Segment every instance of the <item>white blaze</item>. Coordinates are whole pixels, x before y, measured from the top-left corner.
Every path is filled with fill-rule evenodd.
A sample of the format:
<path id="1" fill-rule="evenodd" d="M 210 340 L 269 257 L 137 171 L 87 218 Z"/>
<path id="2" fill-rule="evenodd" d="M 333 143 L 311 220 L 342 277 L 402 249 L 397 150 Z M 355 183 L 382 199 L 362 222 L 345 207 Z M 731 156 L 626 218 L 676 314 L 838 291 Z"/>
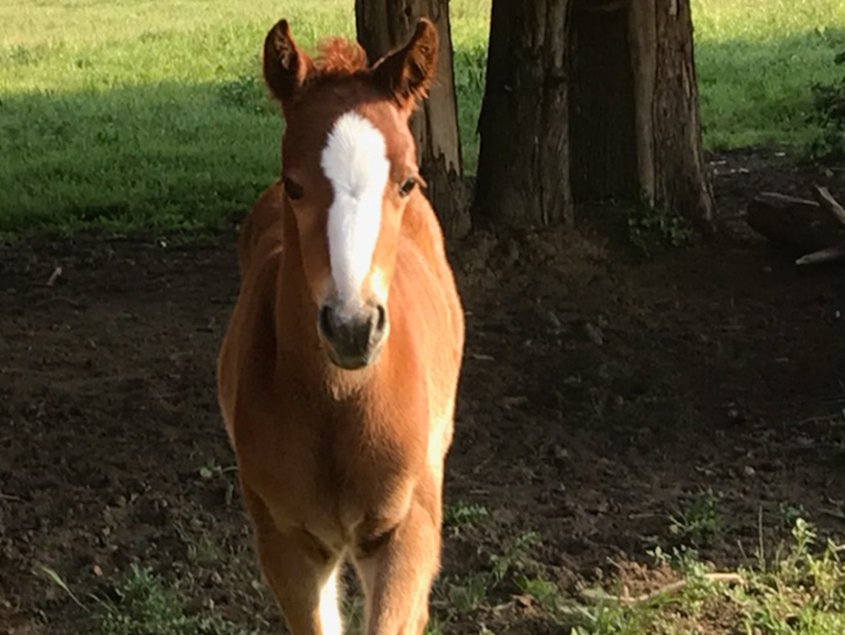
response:
<path id="1" fill-rule="evenodd" d="M 380 229 L 382 198 L 389 174 L 389 164 L 384 137 L 369 120 L 355 112 L 348 112 L 340 117 L 333 126 L 321 156 L 321 166 L 333 189 L 334 197 L 328 212 L 328 243 L 331 272 L 341 303 L 341 313 L 351 314 L 360 304 L 361 287 L 372 266 L 372 260 Z"/>

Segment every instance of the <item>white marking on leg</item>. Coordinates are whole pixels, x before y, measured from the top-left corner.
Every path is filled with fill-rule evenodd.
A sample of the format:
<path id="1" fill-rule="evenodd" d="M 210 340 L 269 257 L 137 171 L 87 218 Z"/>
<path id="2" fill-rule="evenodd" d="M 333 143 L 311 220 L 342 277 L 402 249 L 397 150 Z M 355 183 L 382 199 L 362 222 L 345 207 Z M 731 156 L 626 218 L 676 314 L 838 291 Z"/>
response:
<path id="1" fill-rule="evenodd" d="M 331 270 L 341 304 L 341 314 L 349 315 L 360 307 L 361 288 L 370 270 L 380 229 L 382 198 L 387 182 L 390 166 L 386 154 L 386 145 L 382 133 L 366 118 L 355 112 L 348 112 L 340 117 L 333 126 L 321 155 L 321 166 L 333 189 L 334 198 L 328 213 L 328 241 Z"/>
<path id="2" fill-rule="evenodd" d="M 319 600 L 319 612 L 323 635 L 342 635 L 343 627 L 339 609 L 338 575 L 341 567 L 337 565 L 321 589 Z"/>

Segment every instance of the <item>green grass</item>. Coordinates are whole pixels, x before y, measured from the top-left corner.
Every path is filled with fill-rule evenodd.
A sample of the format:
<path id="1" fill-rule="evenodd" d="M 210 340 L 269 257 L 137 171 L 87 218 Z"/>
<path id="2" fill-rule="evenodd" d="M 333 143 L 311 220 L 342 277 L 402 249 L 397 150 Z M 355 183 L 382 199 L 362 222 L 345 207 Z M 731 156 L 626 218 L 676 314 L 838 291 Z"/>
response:
<path id="1" fill-rule="evenodd" d="M 637 635 L 644 632 L 653 635 L 732 635 L 741 633 L 751 635 L 826 635 L 845 632 L 845 566 L 838 556 L 844 548 L 830 541 L 820 545 L 812 526 L 799 518 L 794 527 L 792 544 L 768 558 L 761 552 L 756 565 L 739 569 L 730 584 L 713 579 L 709 566 L 684 553 L 673 561 L 685 585 L 680 591 L 671 591 L 668 584 L 633 599 L 616 593 L 594 592 L 586 594 L 596 602 L 591 605 L 558 604 L 555 608 L 557 619 L 578 623 L 571 635 Z M 668 559 L 659 553 L 660 565 L 665 565 Z"/>
<path id="2" fill-rule="evenodd" d="M 819 128 L 807 122 L 812 110 L 811 82 L 832 83 L 842 72 L 833 62 L 835 55 L 845 49 L 845 4 L 839 0 L 692 0 L 696 62 L 701 104 L 701 115 L 705 147 L 713 149 L 759 145 L 793 146 L 805 150 L 819 134 Z"/>
<path id="3" fill-rule="evenodd" d="M 258 631 L 251 631 L 237 625 L 206 608 L 199 612 L 187 609 L 179 582 L 171 583 L 147 568 L 133 564 L 113 585 L 108 596 L 90 595 L 81 601 L 66 582 L 53 570 L 45 566 L 40 567 L 40 572 L 46 580 L 62 589 L 85 613 L 85 632 L 91 635 L 258 635 Z"/>
<path id="4" fill-rule="evenodd" d="M 260 78 L 259 53 L 266 30 L 282 15 L 290 18 L 296 38 L 309 49 L 319 37 L 332 34 L 354 35 L 353 3 L 336 0 L 302 0 L 284 5 L 266 0 L 251 2 L 247 10 L 226 0 L 181 0 L 161 4 L 139 0 L 103 1 L 19 0 L 0 4 L 0 153 L 0 234 L 46 228 L 67 232 L 91 225 L 121 230 L 141 227 L 195 229 L 216 227 L 231 213 L 244 211 L 279 172 L 279 140 L 282 124 L 278 109 L 268 100 Z M 482 51 L 485 32 L 485 3 L 481 0 L 453 1 L 455 46 Z M 480 79 L 461 74 L 462 95 L 471 89 L 480 101 Z M 464 113 L 465 128 L 474 116 Z M 475 156 L 470 143 L 468 157 Z"/>
<path id="5" fill-rule="evenodd" d="M 193 230 L 219 227 L 228 214 L 244 212 L 279 171 L 278 141 L 282 125 L 275 107 L 267 101 L 259 75 L 258 55 L 265 30 L 283 14 L 292 21 L 295 37 L 308 48 L 322 35 L 355 32 L 352 0 L 292 0 L 287 3 L 256 0 L 247 7 L 224 0 L 175 0 L 166 3 L 141 0 L 9 0 L 0 5 L 0 160 L 0 236 L 43 229 L 71 231 L 90 225 L 122 230 L 144 227 Z M 712 148 L 759 144 L 807 146 L 819 130 L 806 122 L 811 104 L 810 82 L 830 82 L 839 70 L 832 63 L 835 52 L 845 48 L 845 4 L 837 0 L 693 0 L 705 144 Z M 482 94 L 490 0 L 452 0 L 451 5 L 464 165 L 471 173 L 477 161 L 476 123 Z"/>
<path id="6" fill-rule="evenodd" d="M 133 565 L 114 588 L 115 600 L 100 600 L 91 615 L 92 635 L 256 635 L 228 621 L 205 610 L 200 614 L 191 614 L 187 611 L 178 588 L 167 583 L 148 569 Z"/>

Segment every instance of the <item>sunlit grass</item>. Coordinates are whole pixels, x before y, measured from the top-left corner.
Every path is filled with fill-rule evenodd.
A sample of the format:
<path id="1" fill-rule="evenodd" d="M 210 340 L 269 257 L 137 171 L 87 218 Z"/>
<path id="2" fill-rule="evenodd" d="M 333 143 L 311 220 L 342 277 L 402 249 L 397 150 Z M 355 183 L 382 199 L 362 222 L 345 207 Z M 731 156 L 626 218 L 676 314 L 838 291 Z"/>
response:
<path id="1" fill-rule="evenodd" d="M 705 145 L 710 148 L 738 147 L 752 145 L 774 145 L 793 146 L 804 151 L 818 133 L 818 129 L 807 121 L 812 109 L 810 86 L 813 82 L 831 83 L 842 72 L 833 63 L 835 55 L 845 49 L 845 4 L 839 0 L 692 0 L 695 35 L 695 51 L 701 103 L 701 114 Z"/>
<path id="2" fill-rule="evenodd" d="M 0 8 L 0 234 L 45 228 L 73 230 L 90 224 L 125 229 L 143 227 L 214 228 L 231 213 L 244 212 L 279 171 L 278 139 L 282 126 L 277 110 L 266 98 L 260 78 L 259 53 L 265 32 L 278 17 L 289 17 L 299 43 L 309 49 L 326 34 L 355 34 L 352 0 L 255 0 L 247 5 L 220 0 L 6 0 Z M 845 4 L 836 0 L 693 0 L 697 61 L 705 144 L 711 148 L 758 144 L 806 146 L 819 131 L 806 121 L 811 107 L 810 82 L 834 79 L 833 54 L 845 48 Z M 450 4 L 465 169 L 474 171 L 478 150 L 476 125 L 483 89 L 490 0 L 453 0 Z"/>
<path id="3" fill-rule="evenodd" d="M 599 591 L 587 594 L 597 601 L 593 606 L 569 606 L 564 618 L 575 617 L 580 624 L 572 630 L 572 635 L 638 635 L 642 633 L 657 635 L 731 635 L 741 633 L 751 635 L 827 635 L 845 632 L 845 570 L 839 556 L 844 548 L 831 541 L 819 542 L 812 526 L 799 518 L 793 530 L 793 543 L 769 557 L 759 552 L 757 563 L 730 574 L 714 574 L 689 551 L 669 557 L 661 553 L 660 561 L 664 567 L 671 562 L 682 585 L 679 591 L 669 591 L 673 585 L 666 585 L 635 600 Z M 716 580 L 732 580 L 729 585 Z"/>
<path id="4" fill-rule="evenodd" d="M 13 0 L 0 6 L 0 143 L 0 232 L 13 232 L 44 227 L 70 231 L 90 224 L 118 228 L 157 227 L 216 227 L 228 214 L 245 210 L 278 173 L 281 120 L 277 109 L 268 101 L 260 78 L 259 53 L 266 30 L 280 17 L 289 18 L 298 42 L 310 50 L 319 38 L 333 34 L 354 35 L 354 3 L 337 0 L 301 0 L 285 4 L 260 0 L 245 6 L 223 0 L 178 0 L 166 3 L 132 0 L 90 2 L 49 0 L 36 4 L 28 0 Z M 452 3 L 455 45 L 483 51 L 487 16 L 485 0 L 460 0 Z M 481 80 L 464 81 L 465 73 L 458 77 L 465 100 L 480 102 Z M 478 104 L 463 113 L 464 130 L 473 127 Z M 467 155 L 475 157 L 470 139 Z"/>

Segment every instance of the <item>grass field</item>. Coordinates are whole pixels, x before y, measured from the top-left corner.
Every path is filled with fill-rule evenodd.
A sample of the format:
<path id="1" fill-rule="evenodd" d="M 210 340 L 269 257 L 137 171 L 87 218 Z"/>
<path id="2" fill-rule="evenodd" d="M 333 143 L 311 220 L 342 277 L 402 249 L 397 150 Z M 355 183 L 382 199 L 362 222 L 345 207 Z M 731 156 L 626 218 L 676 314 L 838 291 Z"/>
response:
<path id="1" fill-rule="evenodd" d="M 695 51 L 701 103 L 701 114 L 705 145 L 713 149 L 759 145 L 791 145 L 804 151 L 818 134 L 818 129 L 806 121 L 812 109 L 811 83 L 830 83 L 843 76 L 843 69 L 833 64 L 834 55 L 845 50 L 845 4 L 839 0 L 692 0 L 696 47 Z"/>
<path id="2" fill-rule="evenodd" d="M 248 11 L 224 0 L 177 0 L 165 3 L 142 0 L 42 0 L 8 0 L 0 6 L 0 168 L 0 231 L 6 235 L 45 228 L 68 232 L 88 225 L 127 229 L 142 227 L 198 229 L 215 227 L 229 214 L 246 208 L 279 171 L 278 138 L 282 126 L 275 107 L 267 101 L 258 73 L 258 52 L 266 28 L 283 13 L 292 20 L 296 37 L 308 47 L 324 33 L 354 33 L 353 2 L 336 0 L 298 0 L 284 5 L 266 0 L 251 1 Z M 845 47 L 845 4 L 837 0 L 693 0 L 705 143 L 712 149 L 763 143 L 805 147 L 818 131 L 805 122 L 811 106 L 810 82 L 834 79 L 833 55 Z M 475 125 L 481 98 L 489 0 L 453 0 L 451 4 L 465 166 L 472 172 L 478 155 Z"/>

